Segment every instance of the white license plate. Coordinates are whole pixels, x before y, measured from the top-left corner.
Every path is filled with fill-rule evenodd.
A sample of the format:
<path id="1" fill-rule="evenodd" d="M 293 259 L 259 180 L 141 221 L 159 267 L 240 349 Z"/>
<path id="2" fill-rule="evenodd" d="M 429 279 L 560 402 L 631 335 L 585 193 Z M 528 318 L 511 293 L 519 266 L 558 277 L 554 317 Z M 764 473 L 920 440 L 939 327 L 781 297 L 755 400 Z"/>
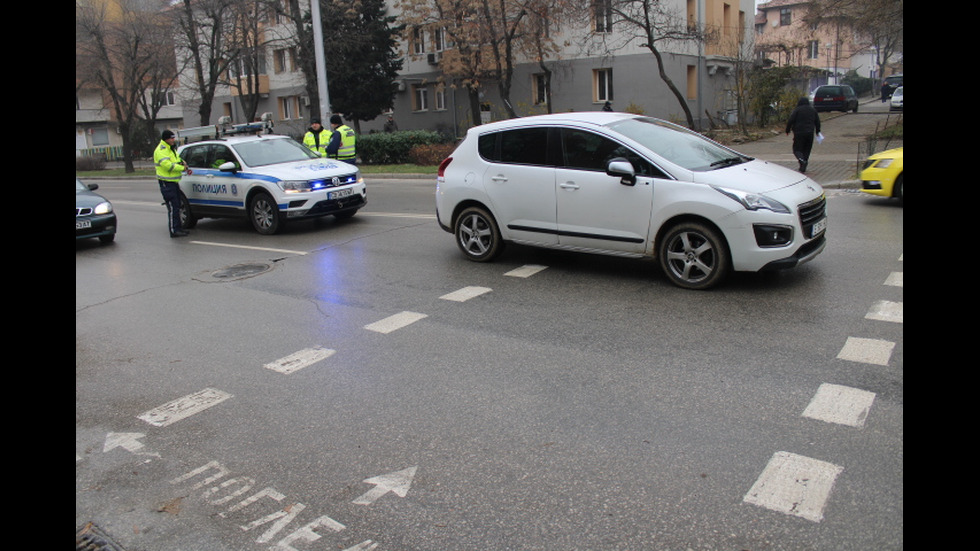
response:
<path id="1" fill-rule="evenodd" d="M 79 229 L 86 229 L 91 227 L 91 221 L 89 220 L 76 220 L 76 230 Z"/>
<path id="2" fill-rule="evenodd" d="M 349 188 L 348 189 L 344 189 L 331 192 L 328 192 L 328 199 L 335 199 L 347 197 L 353 195 L 354 190 Z"/>
<path id="3" fill-rule="evenodd" d="M 826 217 L 816 222 L 815 222 L 811 228 L 811 232 L 810 237 L 812 238 L 817 236 L 821 233 L 825 231 L 827 226 L 827 219 Z"/>

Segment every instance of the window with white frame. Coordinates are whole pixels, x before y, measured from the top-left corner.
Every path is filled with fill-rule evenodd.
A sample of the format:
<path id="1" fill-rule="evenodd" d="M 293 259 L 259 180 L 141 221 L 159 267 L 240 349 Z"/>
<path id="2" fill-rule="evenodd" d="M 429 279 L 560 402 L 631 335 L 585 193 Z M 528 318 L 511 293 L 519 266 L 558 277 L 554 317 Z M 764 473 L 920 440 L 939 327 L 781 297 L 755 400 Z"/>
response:
<path id="1" fill-rule="evenodd" d="M 412 33 L 412 42 L 413 54 L 420 55 L 425 53 L 425 45 L 424 41 L 425 33 L 422 28 L 415 28 Z"/>
<path id="2" fill-rule="evenodd" d="M 537 73 L 532 76 L 532 104 L 539 105 L 547 104 L 548 98 L 548 82 L 547 75 L 543 73 Z"/>
<path id="3" fill-rule="evenodd" d="M 299 96 L 285 96 L 278 99 L 280 120 L 287 120 L 301 117 L 300 110 L 300 100 Z"/>
<path id="4" fill-rule="evenodd" d="M 428 109 L 427 94 L 427 86 L 420 84 L 412 84 L 412 107 L 413 111 L 425 111 Z"/>
<path id="5" fill-rule="evenodd" d="M 593 69 L 593 101 L 598 102 L 613 101 L 613 93 L 612 68 L 604 69 Z"/>
<path id="6" fill-rule="evenodd" d="M 440 85 L 435 88 L 434 93 L 434 103 L 435 101 L 434 109 L 439 111 L 446 110 L 446 98 L 445 89 L 444 85 Z"/>
<path id="7" fill-rule="evenodd" d="M 819 52 L 820 44 L 818 40 L 812 40 L 807 43 L 808 59 L 819 59 Z"/>
<path id="8" fill-rule="evenodd" d="M 592 0 L 594 31 L 600 33 L 607 33 L 612 32 L 612 0 Z"/>

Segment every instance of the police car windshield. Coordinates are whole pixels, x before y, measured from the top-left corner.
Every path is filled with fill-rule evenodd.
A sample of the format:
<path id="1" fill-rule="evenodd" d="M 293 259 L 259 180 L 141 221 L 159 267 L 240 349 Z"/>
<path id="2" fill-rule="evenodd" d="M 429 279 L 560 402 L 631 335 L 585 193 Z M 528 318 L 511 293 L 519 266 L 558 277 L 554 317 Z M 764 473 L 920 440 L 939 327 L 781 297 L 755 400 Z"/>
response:
<path id="1" fill-rule="evenodd" d="M 297 161 L 303 161 L 319 157 L 302 145 L 289 138 L 277 138 L 275 139 L 262 139 L 240 143 L 233 146 L 236 151 L 246 165 L 251 167 L 255 167 Z"/>
<path id="2" fill-rule="evenodd" d="M 649 118 L 632 118 L 609 124 L 610 128 L 640 143 L 665 159 L 691 171 L 702 171 L 713 170 L 747 161 L 749 158 L 721 146 L 686 128 L 661 120 Z"/>

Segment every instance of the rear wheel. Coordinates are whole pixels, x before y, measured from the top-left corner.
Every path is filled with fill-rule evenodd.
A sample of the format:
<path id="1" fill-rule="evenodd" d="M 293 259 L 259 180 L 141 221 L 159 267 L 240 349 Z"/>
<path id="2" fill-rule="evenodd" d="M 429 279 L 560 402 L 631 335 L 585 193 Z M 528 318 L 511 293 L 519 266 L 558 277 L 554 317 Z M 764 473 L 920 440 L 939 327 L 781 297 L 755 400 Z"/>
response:
<path id="1" fill-rule="evenodd" d="M 674 284 L 687 289 L 706 289 L 715 285 L 722 281 L 730 269 L 729 251 L 724 241 L 716 231 L 703 224 L 695 222 L 684 222 L 670 229 L 662 240 L 658 257 L 662 268 L 667 276 Z"/>
<path id="2" fill-rule="evenodd" d="M 454 232 L 458 246 L 468 259 L 481 262 L 491 260 L 501 252 L 503 245 L 498 226 L 492 216 L 484 208 L 474 207 L 469 207 L 460 214 L 455 225 Z"/>
<path id="3" fill-rule="evenodd" d="M 180 209 L 179 216 L 182 229 L 192 229 L 195 227 L 198 220 L 193 214 L 188 201 L 185 195 L 181 192 L 180 199 Z"/>
<path id="4" fill-rule="evenodd" d="M 258 233 L 266 235 L 274 234 L 281 230 L 285 222 L 276 204 L 268 193 L 260 192 L 253 196 L 249 204 L 249 218 L 253 227 Z"/>

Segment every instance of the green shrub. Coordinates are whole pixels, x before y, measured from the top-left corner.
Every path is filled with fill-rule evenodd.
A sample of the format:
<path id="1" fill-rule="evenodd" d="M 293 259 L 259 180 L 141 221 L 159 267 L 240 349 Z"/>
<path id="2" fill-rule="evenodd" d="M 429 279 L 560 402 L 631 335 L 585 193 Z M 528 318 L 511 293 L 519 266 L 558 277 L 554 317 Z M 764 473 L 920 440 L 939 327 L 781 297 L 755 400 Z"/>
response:
<path id="1" fill-rule="evenodd" d="M 357 154 L 361 162 L 365 164 L 399 164 L 413 162 L 410 157 L 411 152 L 414 147 L 435 145 L 445 143 L 445 138 L 440 134 L 434 131 L 420 130 L 407 130 L 395 132 L 366 134 L 358 136 L 357 143 Z"/>
<path id="2" fill-rule="evenodd" d="M 106 161 L 103 155 L 95 156 L 84 155 L 82 156 L 76 156 L 76 171 L 85 171 L 104 170 L 106 167 Z"/>
<path id="3" fill-rule="evenodd" d="M 455 147 L 454 143 L 439 143 L 437 144 L 426 144 L 413 146 L 409 152 L 409 162 L 418 165 L 427 166 L 438 165 L 451 154 Z"/>

